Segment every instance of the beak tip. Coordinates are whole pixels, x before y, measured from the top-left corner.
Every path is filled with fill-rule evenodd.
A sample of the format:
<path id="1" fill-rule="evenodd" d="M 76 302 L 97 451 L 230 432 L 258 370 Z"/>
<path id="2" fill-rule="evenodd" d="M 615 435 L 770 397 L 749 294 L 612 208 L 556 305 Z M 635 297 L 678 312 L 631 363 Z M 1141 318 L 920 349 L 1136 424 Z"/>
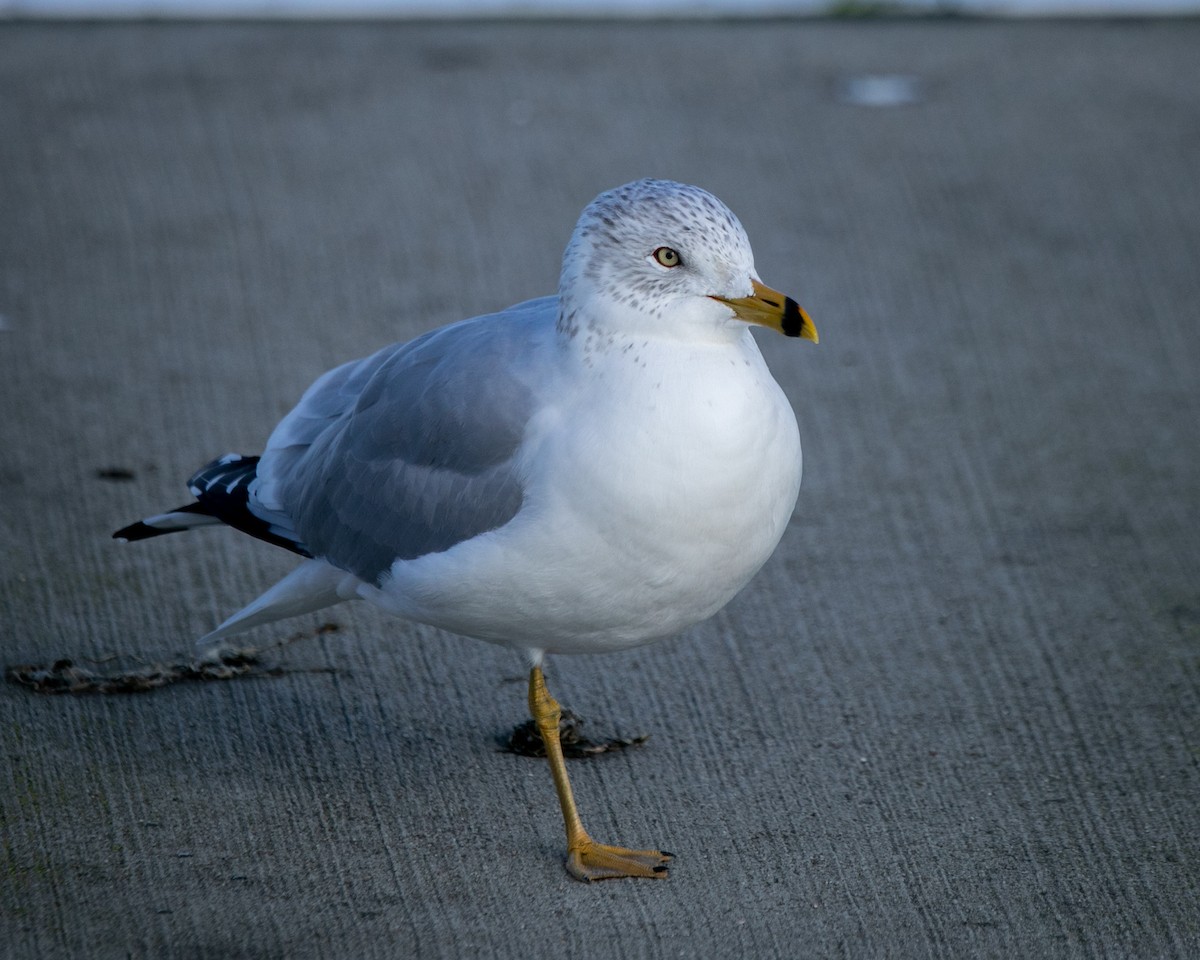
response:
<path id="1" fill-rule="evenodd" d="M 782 317 L 781 328 L 785 335 L 809 340 L 815 343 L 819 342 L 816 328 L 807 312 L 794 300 L 788 296 L 785 300 Z"/>

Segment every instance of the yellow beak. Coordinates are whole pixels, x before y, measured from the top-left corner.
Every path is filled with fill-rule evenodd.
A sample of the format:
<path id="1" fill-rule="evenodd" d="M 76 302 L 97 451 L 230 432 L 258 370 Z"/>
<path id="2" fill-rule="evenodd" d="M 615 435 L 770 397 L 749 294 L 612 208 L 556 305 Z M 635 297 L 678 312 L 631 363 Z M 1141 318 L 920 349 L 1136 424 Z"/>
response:
<path id="1" fill-rule="evenodd" d="M 762 284 L 756 280 L 752 280 L 753 295 L 742 298 L 727 298 L 716 296 L 710 297 L 731 307 L 738 318 L 746 322 L 767 326 L 789 337 L 798 337 L 809 340 L 815 344 L 819 342 L 817 330 L 807 312 L 792 299 Z"/>

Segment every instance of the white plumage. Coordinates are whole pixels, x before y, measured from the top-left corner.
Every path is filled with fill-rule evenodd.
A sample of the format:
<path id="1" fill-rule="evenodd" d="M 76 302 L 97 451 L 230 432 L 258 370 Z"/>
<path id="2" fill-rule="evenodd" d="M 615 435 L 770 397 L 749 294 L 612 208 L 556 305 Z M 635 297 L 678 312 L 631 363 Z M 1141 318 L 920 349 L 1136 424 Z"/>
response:
<path id="1" fill-rule="evenodd" d="M 545 654 L 615 651 L 677 632 L 715 612 L 743 587 L 774 551 L 792 512 L 801 479 L 801 449 L 793 410 L 764 363 L 747 324 L 760 323 L 816 341 L 815 328 L 795 302 L 761 285 L 743 227 L 720 201 L 695 186 L 644 179 L 601 195 L 585 209 L 566 250 L 558 294 L 453 325 L 333 370 L 318 380 L 272 433 L 261 459 L 228 457 L 209 465 L 191 481 L 199 502 L 118 532 L 132 540 L 220 520 L 307 556 L 297 570 L 201 640 L 209 644 L 248 627 L 359 597 L 403 617 L 522 650 L 536 668 Z M 571 868 L 583 877 L 626 875 L 643 867 L 586 866 Z"/>

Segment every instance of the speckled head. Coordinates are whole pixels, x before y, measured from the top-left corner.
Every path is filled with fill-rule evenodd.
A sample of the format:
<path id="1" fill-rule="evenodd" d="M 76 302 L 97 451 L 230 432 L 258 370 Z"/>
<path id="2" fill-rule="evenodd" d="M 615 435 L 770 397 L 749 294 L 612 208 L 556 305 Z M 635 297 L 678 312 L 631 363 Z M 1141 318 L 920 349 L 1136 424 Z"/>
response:
<path id="1" fill-rule="evenodd" d="M 584 209 L 565 252 L 559 286 L 561 331 L 572 336 L 584 329 L 694 337 L 710 335 L 726 337 L 745 333 L 734 320 L 765 324 L 789 335 L 817 339 L 811 322 L 794 301 L 761 285 L 755 274 L 752 249 L 741 223 L 723 202 L 698 187 L 667 180 L 641 179 L 601 194 Z"/>
<path id="2" fill-rule="evenodd" d="M 710 257 L 730 263 L 748 261 L 752 266 L 752 255 L 748 238 L 736 216 L 722 201 L 701 188 L 673 181 L 648 178 L 632 182 L 601 194 L 586 207 L 577 224 L 575 238 L 598 237 L 614 247 L 622 247 L 642 241 L 653 242 L 650 238 L 669 239 L 681 246 L 691 247 L 692 255 L 702 247 Z"/>
<path id="3" fill-rule="evenodd" d="M 754 261 L 749 241 L 738 219 L 720 200 L 701 188 L 667 180 L 641 179 L 601 194 L 584 209 L 565 253 L 559 291 L 564 303 L 575 308 L 592 299 L 656 317 L 678 298 L 712 295 L 741 296 L 749 294 Z M 655 252 L 664 250 L 675 257 L 666 264 L 655 259 Z"/>

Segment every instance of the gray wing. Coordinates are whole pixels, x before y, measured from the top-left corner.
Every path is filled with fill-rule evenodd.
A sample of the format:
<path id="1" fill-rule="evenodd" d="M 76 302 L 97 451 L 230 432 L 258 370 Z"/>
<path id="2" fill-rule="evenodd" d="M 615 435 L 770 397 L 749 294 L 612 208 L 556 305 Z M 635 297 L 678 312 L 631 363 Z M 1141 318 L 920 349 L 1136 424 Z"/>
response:
<path id="1" fill-rule="evenodd" d="M 394 562 L 442 550 L 507 523 L 520 509 L 524 491 L 513 460 L 533 408 L 532 386 L 523 373 L 541 338 L 554 328 L 555 298 L 544 298 L 492 315 L 458 323 L 336 369 L 318 380 L 272 434 L 258 469 L 255 510 L 280 526 L 290 526 L 312 554 L 375 584 Z"/>

